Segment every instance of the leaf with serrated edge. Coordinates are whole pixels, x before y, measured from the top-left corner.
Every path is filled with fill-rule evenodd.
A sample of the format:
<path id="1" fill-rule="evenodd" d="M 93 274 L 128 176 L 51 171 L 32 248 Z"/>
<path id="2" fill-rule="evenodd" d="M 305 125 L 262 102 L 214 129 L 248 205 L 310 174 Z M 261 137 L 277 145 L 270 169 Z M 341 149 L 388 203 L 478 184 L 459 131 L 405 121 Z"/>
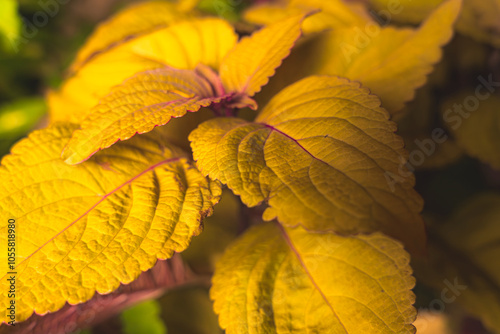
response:
<path id="1" fill-rule="evenodd" d="M 367 232 L 380 230 L 405 242 L 410 250 L 418 252 L 423 249 L 425 235 L 421 216 L 422 200 L 413 188 L 415 177 L 404 168 L 406 154 L 402 139 L 394 134 L 395 124 L 388 120 L 388 113 L 380 107 L 380 100 L 356 83 L 337 77 L 319 76 L 304 79 L 286 88 L 273 98 L 253 123 L 233 118 L 217 118 L 201 124 L 189 137 L 197 165 L 203 173 L 226 184 L 250 207 L 267 200 L 269 206 L 264 213 L 265 220 L 277 219 L 284 224 L 290 226 L 299 224 L 311 230 L 333 230 L 343 233 Z M 393 185 L 387 179 L 388 175 L 403 175 L 401 182 Z"/>
<path id="2" fill-rule="evenodd" d="M 283 59 L 289 55 L 291 49 L 301 34 L 301 24 L 305 15 L 302 13 L 277 22 L 266 27 L 248 37 L 244 37 L 226 56 L 223 60 L 220 66 L 220 75 L 222 82 L 227 90 L 231 92 L 237 92 L 251 96 L 260 91 L 262 86 L 266 84 L 275 71 L 280 65 Z"/>
<path id="3" fill-rule="evenodd" d="M 415 298 L 411 290 L 415 283 L 409 264 L 409 256 L 404 250 L 401 244 L 379 233 L 366 236 L 343 237 L 330 233 L 310 233 L 300 228 L 286 229 L 274 223 L 267 223 L 250 229 L 228 249 L 217 265 L 210 297 L 215 301 L 214 308 L 219 315 L 219 321 L 227 334 L 260 333 L 264 334 L 321 333 L 415 333 L 415 328 L 410 324 L 415 320 L 416 312 L 412 305 Z"/>
<path id="4" fill-rule="evenodd" d="M 232 26 L 223 20 L 214 18 L 204 18 L 184 21 L 156 31 L 136 37 L 114 48 L 109 52 L 102 53 L 91 59 L 72 77 L 67 80 L 59 91 L 50 93 L 48 99 L 51 122 L 68 121 L 79 123 L 86 118 L 93 107 L 104 97 L 109 94 L 110 90 L 138 72 L 165 67 L 166 66 L 178 69 L 193 69 L 200 63 L 217 70 L 222 59 L 237 42 L 237 37 Z"/>
<path id="5" fill-rule="evenodd" d="M 74 62 L 71 64 L 71 71 L 74 72 L 80 69 L 85 63 L 98 54 L 103 52 L 107 52 L 132 38 L 136 38 L 141 35 L 147 34 L 166 27 L 180 20 L 187 18 L 190 15 L 178 9 L 175 4 L 162 1 L 149 1 L 132 5 L 117 14 L 109 20 L 100 25 L 88 39 L 85 44 L 79 51 Z"/>
<path id="6" fill-rule="evenodd" d="M 0 242 L 7 244 L 8 219 L 16 219 L 16 321 L 26 320 L 34 311 L 39 314 L 56 311 L 67 301 L 72 304 L 84 302 L 90 299 L 96 291 L 102 294 L 110 293 L 122 283 L 129 283 L 154 265 L 158 258 L 165 259 L 186 248 L 192 236 L 200 232 L 201 220 L 212 212 L 212 207 L 218 201 L 221 191 L 219 183 L 207 180 L 178 150 L 169 147 L 160 135 L 142 135 L 102 152 L 83 164 L 71 167 L 59 158 L 61 150 L 76 126 L 59 125 L 33 133 L 13 147 L 11 154 L 3 158 L 0 170 L 0 205 L 1 225 Z M 3 258 L 0 265 L 3 274 L 7 273 L 7 259 Z M 2 276 L 0 288 L 8 292 L 6 276 Z M 6 293 L 0 296 L 2 305 L 7 305 L 9 301 Z M 7 321 L 6 312 L 2 312 L 0 321 Z"/>
<path id="7" fill-rule="evenodd" d="M 195 71 L 165 68 L 139 73 L 118 86 L 95 107 L 87 118 L 83 122 L 80 130 L 76 130 L 61 156 L 67 164 L 77 164 L 87 159 L 99 150 L 111 146 L 119 140 L 126 140 L 138 133 L 141 134 L 151 131 L 155 126 L 167 124 L 172 118 L 182 117 L 188 112 L 195 112 L 201 108 L 220 101 L 222 96 L 218 97 L 211 84 L 205 77 Z"/>
<path id="8" fill-rule="evenodd" d="M 447 43 L 452 37 L 454 23 L 460 11 L 461 5 L 461 0 L 449 0 L 444 3 L 432 13 L 419 29 L 396 28 L 391 26 L 377 28 L 378 33 L 368 34 L 375 25 L 348 27 L 329 32 L 325 38 L 324 51 L 319 57 L 318 68 L 315 72 L 320 74 L 337 75 L 361 82 L 382 100 L 382 104 L 392 115 L 404 108 L 404 103 L 413 99 L 416 89 L 425 84 L 427 75 L 432 71 L 433 67 L 440 59 L 442 55 L 441 47 Z"/>

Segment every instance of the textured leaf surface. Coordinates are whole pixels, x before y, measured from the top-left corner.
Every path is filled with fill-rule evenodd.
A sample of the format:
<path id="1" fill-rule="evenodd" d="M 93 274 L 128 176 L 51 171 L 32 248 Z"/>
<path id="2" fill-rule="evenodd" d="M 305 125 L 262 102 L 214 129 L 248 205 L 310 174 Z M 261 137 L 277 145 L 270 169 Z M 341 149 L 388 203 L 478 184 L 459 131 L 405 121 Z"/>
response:
<path id="1" fill-rule="evenodd" d="M 460 17 L 457 23 L 457 30 L 465 35 L 471 36 L 479 41 L 488 43 L 496 47 L 500 47 L 500 0 L 484 0 L 480 1 L 472 0 L 464 0 L 463 7 Z M 401 22 L 419 23 L 444 0 L 428 0 L 422 1 L 400 0 L 400 8 L 396 11 L 392 13 L 394 19 Z M 390 0 L 369 0 L 376 9 L 387 9 L 389 4 Z"/>
<path id="2" fill-rule="evenodd" d="M 416 329 L 411 325 L 417 313 L 413 307 L 414 296 L 411 290 L 415 282 L 411 274 L 408 255 L 401 244 L 379 233 L 369 236 L 343 237 L 328 233 L 309 233 L 300 228 L 286 230 L 273 223 L 268 223 L 250 229 L 228 249 L 217 265 L 210 297 L 215 300 L 214 309 L 219 315 L 219 322 L 228 334 L 251 333 L 404 333 L 414 333 Z"/>
<path id="3" fill-rule="evenodd" d="M 160 297 L 168 289 L 173 289 L 188 283 L 193 278 L 184 266 L 180 255 L 174 254 L 172 258 L 165 260 L 160 260 L 149 270 L 143 273 L 134 281 L 126 285 L 122 284 L 119 288 L 112 293 L 105 295 L 97 294 L 87 302 L 76 305 L 67 304 L 57 312 L 43 315 L 34 314 L 27 320 L 16 324 L 15 327 L 3 325 L 0 326 L 0 334 L 60 333 L 68 334 L 73 333 L 78 329 L 89 328 L 106 321 L 119 313 L 124 309 L 144 300 Z"/>
<path id="4" fill-rule="evenodd" d="M 422 207 L 422 200 L 413 189 L 414 179 L 410 173 L 404 171 L 405 178 L 392 189 L 386 177 L 388 172 L 398 175 L 404 170 L 405 154 L 402 139 L 394 134 L 395 124 L 388 120 L 388 113 L 380 107 L 380 101 L 356 83 L 343 79 L 325 76 L 307 78 L 283 90 L 268 104 L 253 123 L 233 118 L 221 118 L 210 120 L 200 125 L 190 136 L 194 157 L 201 172 L 226 184 L 250 207 L 265 201 L 270 205 L 264 213 L 264 219 L 269 220 L 276 218 L 286 225 L 304 225 L 307 229 L 320 230 L 332 229 L 345 233 L 355 233 L 381 230 L 404 241 L 411 250 L 422 249 L 424 238 L 423 224 L 419 213 Z"/>
<path id="5" fill-rule="evenodd" d="M 71 71 L 77 71 L 91 58 L 102 52 L 108 52 L 113 48 L 125 42 L 130 39 L 164 28 L 175 22 L 188 17 L 187 13 L 181 11 L 176 4 L 163 1 L 150 1 L 130 6 L 122 11 L 106 22 L 99 26 L 89 38 L 86 43 L 79 51 L 75 60 L 71 66 Z"/>
<path id="6" fill-rule="evenodd" d="M 156 126 L 165 124 L 173 118 L 182 117 L 188 112 L 194 112 L 213 103 L 221 100 L 207 79 L 196 71 L 165 68 L 139 73 L 118 86 L 95 107 L 87 118 L 83 122 L 80 129 L 75 132 L 65 149 L 62 156 L 66 163 L 75 164 L 82 162 L 99 150 L 111 146 L 119 140 L 126 140 L 137 133 L 142 134 L 150 131 Z"/>
<path id="7" fill-rule="evenodd" d="M 109 52 L 105 52 L 94 57 L 80 70 L 72 77 L 66 81 L 60 91 L 50 93 L 49 101 L 51 121 L 71 121 L 75 123 L 79 123 L 86 118 L 93 107 L 98 104 L 100 99 L 108 95 L 112 88 L 137 73 L 148 70 L 169 67 L 180 69 L 193 69 L 200 63 L 215 69 L 219 68 L 221 60 L 236 43 L 237 37 L 232 27 L 225 21 L 213 18 L 196 19 L 180 22 L 154 32 L 134 38 L 114 48 Z"/>
<path id="8" fill-rule="evenodd" d="M 261 87 L 267 83 L 270 77 L 274 74 L 275 70 L 288 55 L 296 40 L 300 37 L 301 31 L 301 23 L 304 18 L 304 14 L 299 14 L 272 24 L 253 34 L 249 37 L 244 37 L 227 55 L 222 62 L 220 68 L 220 77 L 227 91 L 238 92 L 251 96 L 260 91 Z"/>
<path id="9" fill-rule="evenodd" d="M 140 136 L 102 152 L 83 164 L 76 166 L 66 165 L 58 156 L 75 127 L 58 126 L 35 132 L 12 148 L 12 154 L 5 157 L 0 168 L 1 211 L 0 243 L 7 244 L 7 219 L 16 219 L 17 250 L 16 309 L 18 322 L 27 319 L 34 311 L 40 314 L 60 309 L 66 301 L 74 304 L 89 300 L 96 291 L 103 294 L 111 292 L 122 283 L 128 283 L 153 266 L 158 258 L 165 259 L 187 247 L 192 236 L 200 233 L 200 221 L 210 213 L 220 194 L 220 185 L 206 179 L 177 151 L 168 147 L 161 136 Z M 0 267 L 2 274 L 7 272 L 7 258 L 2 258 Z M 4 291 L 8 291 L 6 277 L 2 276 L 0 286 Z M 7 294 L 2 294 L 0 305 L 8 304 Z M 5 311 L 0 320 L 6 321 Z"/>
<path id="10" fill-rule="evenodd" d="M 443 107 L 444 116 L 449 122 L 448 124 L 450 129 L 454 134 L 458 144 L 470 155 L 479 159 L 484 162 L 489 164 L 496 169 L 500 169 L 500 97 L 493 95 L 484 100 L 479 102 L 475 108 L 471 109 L 471 97 L 476 97 L 471 90 L 470 94 L 464 93 L 458 94 L 446 101 Z M 452 106 L 460 105 L 462 114 L 456 112 L 450 112 L 457 109 Z M 468 101 L 467 104 L 463 101 Z"/>
<path id="11" fill-rule="evenodd" d="M 434 286 L 439 293 L 444 296 L 443 301 L 447 303 L 455 301 L 462 304 L 467 310 L 479 318 L 495 333 L 500 331 L 500 278 L 500 268 L 497 263 L 500 256 L 500 197 L 499 193 L 487 193 L 471 198 L 458 209 L 448 221 L 430 227 L 429 259 L 425 262 L 419 261 L 415 263 L 417 277 L 424 283 Z"/>
<path id="12" fill-rule="evenodd" d="M 431 14 L 418 30 L 402 29 L 391 27 L 377 27 L 375 23 L 361 27 L 356 26 L 332 31 L 325 37 L 325 51 L 319 56 L 323 59 L 318 62 L 319 66 L 317 72 L 322 74 L 337 75 L 361 82 L 375 94 L 381 98 L 383 105 L 392 115 L 402 109 L 405 103 L 414 97 L 415 90 L 425 84 L 427 75 L 432 71 L 433 65 L 439 61 L 442 54 L 441 47 L 447 43 L 452 36 L 454 23 L 460 11 L 461 0 L 450 0 L 445 2 Z"/>

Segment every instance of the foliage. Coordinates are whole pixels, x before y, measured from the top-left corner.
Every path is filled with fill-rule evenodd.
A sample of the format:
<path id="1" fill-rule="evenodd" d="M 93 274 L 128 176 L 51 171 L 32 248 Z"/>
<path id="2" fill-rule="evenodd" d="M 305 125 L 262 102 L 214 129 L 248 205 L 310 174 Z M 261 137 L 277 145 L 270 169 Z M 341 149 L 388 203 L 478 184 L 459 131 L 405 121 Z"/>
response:
<path id="1" fill-rule="evenodd" d="M 393 1 L 292 0 L 280 1 L 154 0 L 131 5 L 98 26 L 76 54 L 60 87 L 48 90 L 47 105 L 39 98 L 17 98 L 0 109 L 0 134 L 4 150 L 11 148 L 0 164 L 0 243 L 15 255 L 1 255 L 1 306 L 15 305 L 15 321 L 4 311 L 0 332 L 62 330 L 58 319 L 71 322 L 63 329 L 66 333 L 91 327 L 98 333 L 101 320 L 114 319 L 125 333 L 411 333 L 425 329 L 416 307 L 441 305 L 459 323 L 473 315 L 492 331 L 499 332 L 500 288 L 497 261 L 499 250 L 499 196 L 494 188 L 500 186 L 499 110 L 498 19 L 500 4 L 497 0 Z M 5 1 L 0 36 L 18 36 L 23 26 L 12 3 Z M 98 303 L 111 307 L 87 322 L 79 312 L 92 312 Z M 434 288 L 439 293 L 427 305 L 422 290 Z M 57 74 L 43 77 L 44 88 L 57 81 Z M 7 92 L 5 97 L 27 95 L 21 89 Z M 126 307 L 151 299 L 123 312 L 120 318 L 111 318 Z M 26 42 L 17 57 L 22 58 L 32 44 Z M 36 126 L 36 130 L 12 146 L 13 142 Z M 48 118 L 38 122 L 47 107 Z"/>

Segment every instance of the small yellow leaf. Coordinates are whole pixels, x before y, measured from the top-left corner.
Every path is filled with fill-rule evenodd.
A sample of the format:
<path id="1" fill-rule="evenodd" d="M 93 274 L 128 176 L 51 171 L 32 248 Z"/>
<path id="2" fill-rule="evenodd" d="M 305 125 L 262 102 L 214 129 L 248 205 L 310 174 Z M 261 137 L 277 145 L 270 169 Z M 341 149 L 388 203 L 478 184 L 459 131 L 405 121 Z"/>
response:
<path id="1" fill-rule="evenodd" d="M 88 116 L 91 109 L 104 97 L 110 92 L 111 88 L 122 83 L 126 79 L 141 71 L 166 67 L 171 67 L 179 69 L 193 69 L 200 63 L 215 69 L 219 68 L 220 62 L 230 49 L 236 44 L 237 38 L 233 28 L 224 20 L 213 18 L 204 18 L 184 21 L 132 39 L 107 52 L 98 55 L 89 60 L 82 69 L 64 83 L 60 91 L 49 94 L 49 102 L 51 122 L 68 121 L 79 123 Z"/>
<path id="2" fill-rule="evenodd" d="M 442 54 L 441 47 L 451 39 L 453 32 L 453 26 L 461 7 L 461 0 L 448 0 L 438 7 L 417 30 L 389 27 L 380 27 L 374 23 L 368 24 L 362 27 L 357 26 L 331 31 L 326 35 L 324 45 L 325 51 L 321 54 L 316 73 L 342 76 L 354 80 L 360 81 L 382 100 L 382 104 L 391 114 L 395 114 L 403 108 L 405 102 L 413 99 L 416 89 L 425 84 L 427 75 L 432 71 L 432 67 L 440 60 Z"/>
<path id="3" fill-rule="evenodd" d="M 219 102 L 222 98 L 217 96 L 210 82 L 198 71 L 165 68 L 139 73 L 125 81 L 122 85 L 114 87 L 110 94 L 103 99 L 97 106 L 93 108 L 89 116 L 82 122 L 81 129 L 75 132 L 62 154 L 63 159 L 69 164 L 77 164 L 87 159 L 101 149 L 109 147 L 120 140 L 126 140 L 138 133 L 142 134 L 150 131 L 156 126 L 165 124 L 173 118 L 182 117 L 188 112 L 194 112 L 213 103 Z"/>
<path id="4" fill-rule="evenodd" d="M 158 258 L 165 259 L 185 249 L 193 236 L 201 231 L 200 221 L 210 214 L 221 193 L 220 184 L 205 179 L 180 150 L 166 146 L 168 143 L 157 130 L 150 135 L 140 136 L 102 152 L 83 164 L 71 167 L 59 158 L 61 150 L 75 129 L 73 125 L 57 125 L 47 129 L 36 131 L 13 147 L 12 154 L 4 157 L 0 171 L 0 243 L 7 245 L 9 219 L 15 220 L 16 248 L 15 269 L 7 268 L 6 252 L 1 255 L 0 269 L 3 274 L 0 284 L 1 291 L 8 291 L 7 271 L 16 271 L 16 321 L 26 320 L 34 311 L 41 314 L 58 310 L 67 302 L 75 304 L 89 300 L 96 291 L 102 294 L 110 293 L 122 283 L 129 283 L 138 277 L 140 273 L 153 267 Z M 9 300 L 6 292 L 0 295 L 0 305 L 7 305 Z M 6 312 L 1 312 L 0 321 L 8 321 Z"/>
<path id="5" fill-rule="evenodd" d="M 413 189 L 414 177 L 404 167 L 406 155 L 401 138 L 394 134 L 395 124 L 388 120 L 388 113 L 380 107 L 380 101 L 357 83 L 334 77 L 323 76 L 306 78 L 286 88 L 273 98 L 253 123 L 235 118 L 217 118 L 204 123 L 191 133 L 189 138 L 197 164 L 202 173 L 225 184 L 237 194 L 247 206 L 255 206 L 264 201 L 268 202 L 269 206 L 264 213 L 264 219 L 269 220 L 276 218 L 288 227 L 299 224 L 310 230 L 334 230 L 343 233 L 370 232 L 380 230 L 405 242 L 410 250 L 417 252 L 422 251 L 425 238 L 422 219 L 419 214 L 422 208 L 422 199 Z M 401 175 L 399 182 L 391 183 L 390 175 Z"/>
<path id="6" fill-rule="evenodd" d="M 218 262 L 211 292 L 215 310 L 219 315 L 219 322 L 227 334 L 260 333 L 264 334 L 323 333 L 341 334 L 350 333 L 414 333 L 415 329 L 411 324 L 417 315 L 412 305 L 415 298 L 411 290 L 415 283 L 409 264 L 409 256 L 404 250 L 401 244 L 379 233 L 366 236 L 343 237 L 330 233 L 310 233 L 301 228 L 285 229 L 272 222 L 251 228 L 227 250 L 222 259 Z"/>
<path id="7" fill-rule="evenodd" d="M 299 14 L 272 24 L 253 34 L 249 37 L 244 37 L 225 57 L 220 66 L 220 77 L 227 91 L 232 92 L 236 92 L 250 96 L 260 91 L 262 86 L 266 84 L 275 71 L 280 65 L 283 59 L 287 57 L 296 40 L 300 37 L 301 31 L 300 27 L 305 15 Z"/>
<path id="8" fill-rule="evenodd" d="M 461 33 L 469 36 L 481 42 L 488 43 L 496 48 L 500 48 L 500 0 L 464 0 L 462 12 L 457 23 L 457 30 Z M 419 23 L 440 4 L 444 0 L 426 0 L 422 1 L 402 0 L 398 0 L 399 4 L 396 8 L 388 6 L 392 0 L 369 0 L 377 11 L 382 11 L 385 20 L 388 15 L 393 19 L 400 22 Z M 393 10 L 387 10 L 390 8 L 394 8 Z"/>
<path id="9" fill-rule="evenodd" d="M 493 95 L 483 98 L 479 101 L 478 96 L 485 96 L 472 91 L 457 94 L 446 101 L 443 105 L 442 110 L 444 119 L 449 128 L 454 134 L 458 144 L 470 155 L 479 159 L 484 162 L 489 164 L 496 169 L 500 169 L 500 97 Z M 475 91 L 482 94 L 490 94 L 484 86 L 481 91 Z M 490 85 L 489 89 L 494 89 Z"/>
<path id="10" fill-rule="evenodd" d="M 182 19 L 188 18 L 188 14 L 179 10 L 175 4 L 163 1 L 150 1 L 142 3 L 136 4 L 129 7 L 114 16 L 113 18 L 99 26 L 95 31 L 88 39 L 84 46 L 80 49 L 70 69 L 73 73 L 78 70 L 88 61 L 92 58 L 103 52 L 108 52 L 112 49 L 126 42 L 130 39 L 164 28 Z"/>

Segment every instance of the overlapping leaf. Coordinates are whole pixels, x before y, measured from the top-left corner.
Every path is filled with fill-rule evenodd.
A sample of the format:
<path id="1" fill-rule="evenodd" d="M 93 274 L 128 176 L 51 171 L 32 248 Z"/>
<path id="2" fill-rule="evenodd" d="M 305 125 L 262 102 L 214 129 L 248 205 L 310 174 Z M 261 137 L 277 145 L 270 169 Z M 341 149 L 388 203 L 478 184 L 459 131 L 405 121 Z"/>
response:
<path id="1" fill-rule="evenodd" d="M 414 179 L 404 166 L 406 153 L 401 139 L 394 134 L 395 125 L 388 120 L 388 113 L 380 107 L 380 101 L 357 83 L 334 77 L 323 76 L 307 78 L 290 86 L 277 95 L 264 109 L 253 123 L 233 118 L 217 118 L 201 124 L 190 136 L 194 156 L 198 166 L 203 173 L 226 184 L 250 207 L 265 201 L 270 205 L 264 213 L 264 219 L 269 220 L 276 218 L 286 225 L 302 225 L 310 230 L 334 230 L 344 233 L 355 233 L 381 230 L 404 241 L 411 251 L 421 250 L 425 239 L 422 221 L 419 213 L 422 207 L 422 200 L 413 189 Z M 401 175 L 401 182 L 392 187 L 387 175 Z"/>
<path id="2" fill-rule="evenodd" d="M 99 103 L 100 99 L 109 94 L 111 88 L 122 83 L 126 79 L 141 71 L 162 68 L 166 66 L 179 69 L 193 69 L 200 63 L 217 70 L 223 57 L 235 45 L 237 38 L 233 28 L 225 21 L 213 18 L 185 20 L 172 25 L 127 41 L 114 48 L 109 52 L 105 52 L 94 57 L 90 60 L 72 77 L 66 81 L 60 91 L 49 94 L 49 103 L 52 122 L 61 121 L 70 121 L 79 123 L 88 116 L 92 108 Z"/>
<path id="3" fill-rule="evenodd" d="M 367 236 L 342 237 L 331 233 L 309 233 L 301 228 L 291 229 L 280 228 L 277 224 L 267 223 L 250 229 L 229 248 L 217 266 L 210 297 L 215 300 L 214 309 L 219 315 L 219 322 L 228 334 L 251 333 L 395 333 L 414 333 L 416 329 L 411 325 L 417 313 L 412 306 L 415 298 L 411 290 L 414 284 L 408 257 L 401 244 L 379 233 Z"/>
<path id="4" fill-rule="evenodd" d="M 166 68 L 141 72 L 117 87 L 92 110 L 82 124 L 82 129 L 74 134 L 63 155 L 66 162 L 72 164 L 80 163 L 100 149 L 108 147 L 120 140 L 125 140 L 137 133 L 144 133 L 150 131 L 157 125 L 165 125 L 172 117 L 182 117 L 188 111 L 196 111 L 201 108 L 224 100 L 223 108 L 246 107 L 256 108 L 255 103 L 250 97 L 264 85 L 275 69 L 288 54 L 295 41 L 300 35 L 300 23 L 305 15 L 301 14 L 265 28 L 248 38 L 243 39 L 221 62 L 221 78 L 202 62 L 197 66 L 195 71 Z M 190 52 L 186 52 L 178 57 L 186 63 L 179 67 L 191 67 Z M 257 48 L 260 53 L 256 56 L 254 52 Z M 188 34 L 181 37 L 188 38 Z M 187 39 L 183 43 L 190 43 Z"/>
<path id="5" fill-rule="evenodd" d="M 82 162 L 99 150 L 111 146 L 118 140 L 126 140 L 134 135 L 149 132 L 156 126 L 166 124 L 171 118 L 182 117 L 188 112 L 194 112 L 213 103 L 219 102 L 223 97 L 217 94 L 209 81 L 198 71 L 165 68 L 140 73 L 127 80 L 121 85 L 114 88 L 111 93 L 98 104 L 83 122 L 80 130 L 75 131 L 62 156 L 67 163 L 74 164 Z"/>
<path id="6" fill-rule="evenodd" d="M 360 81 L 382 100 L 382 104 L 392 115 L 403 108 L 405 102 L 413 99 L 416 89 L 425 84 L 427 75 L 432 71 L 433 65 L 439 61 L 442 54 L 441 47 L 451 39 L 453 32 L 453 26 L 461 7 L 461 0 L 448 0 L 438 7 L 417 30 L 395 28 L 390 26 L 380 27 L 373 23 L 371 25 L 347 27 L 329 32 L 324 41 L 325 51 L 319 56 L 323 59 L 318 62 L 319 66 L 316 71 L 322 74 L 337 75 Z"/>
<path id="7" fill-rule="evenodd" d="M 158 258 L 165 259 L 187 247 L 192 236 L 200 233 L 200 221 L 210 213 L 220 194 L 220 184 L 205 179 L 179 151 L 169 147 L 160 133 L 140 136 L 102 152 L 83 164 L 71 167 L 59 158 L 61 150 L 74 130 L 74 126 L 63 125 L 35 132 L 12 148 L 12 154 L 5 157 L 0 168 L 1 213 L 0 242 L 6 244 L 8 219 L 16 219 L 16 321 L 26 320 L 34 311 L 40 314 L 60 309 L 66 303 L 81 303 L 91 298 L 95 291 L 104 294 L 113 291 L 119 284 L 132 282 L 140 273 L 152 267 Z M 8 273 L 7 259 L 3 256 L 0 267 L 3 274 Z M 4 291 L 8 291 L 8 282 L 3 275 L 0 286 Z M 8 305 L 7 294 L 1 294 L 1 305 Z M 2 312 L 0 320 L 6 321 L 6 313 Z"/>

